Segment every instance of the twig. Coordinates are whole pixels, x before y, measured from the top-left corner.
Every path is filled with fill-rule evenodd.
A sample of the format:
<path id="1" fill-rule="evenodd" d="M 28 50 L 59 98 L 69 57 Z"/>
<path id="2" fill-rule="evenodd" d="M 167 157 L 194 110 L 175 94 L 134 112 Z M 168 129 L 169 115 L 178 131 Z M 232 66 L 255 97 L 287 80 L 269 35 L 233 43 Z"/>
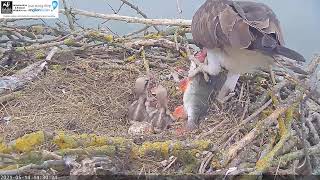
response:
<path id="1" fill-rule="evenodd" d="M 123 37 L 128 37 L 133 36 L 147 30 L 147 29 L 151 27 L 152 26 L 147 26 L 143 27 L 143 28 L 136 31 L 128 34 Z"/>
<path id="2" fill-rule="evenodd" d="M 200 174 L 205 173 L 205 168 L 207 167 L 211 160 L 214 156 L 215 155 L 211 152 L 209 152 L 206 156 L 201 163 L 200 168 L 199 166 L 199 171 L 198 171 Z"/>
<path id="3" fill-rule="evenodd" d="M 60 166 L 64 167 L 65 163 L 64 160 L 50 160 L 43 162 L 41 165 L 31 164 L 21 167 L 17 169 L 11 170 L 0 170 L 0 174 L 1 176 L 6 175 L 10 176 L 24 174 L 24 172 L 29 170 L 32 169 L 47 169 L 53 166 Z"/>
<path id="4" fill-rule="evenodd" d="M 141 54 L 143 61 L 144 67 L 146 71 L 146 73 L 149 77 L 150 74 L 150 71 L 149 62 L 146 58 L 144 48 L 144 46 L 142 46 L 141 49 Z"/>
<path id="5" fill-rule="evenodd" d="M 10 101 L 18 97 L 20 94 L 19 92 L 15 92 L 8 94 L 0 97 L 0 104 L 2 104 L 6 102 Z"/>
<path id="6" fill-rule="evenodd" d="M 300 120 L 302 129 L 301 134 L 301 139 L 304 153 L 305 153 L 306 162 L 305 167 L 306 167 L 308 172 L 306 173 L 310 174 L 312 173 L 312 169 L 310 157 L 309 152 L 308 153 L 307 148 L 310 146 L 307 143 L 307 136 L 305 131 L 306 127 L 306 113 L 305 109 L 306 105 L 306 101 L 310 98 L 310 94 L 309 94 L 301 101 L 300 106 Z"/>
<path id="7" fill-rule="evenodd" d="M 138 7 L 139 6 L 136 6 L 126 0 L 119 0 L 121 1 L 125 4 L 132 8 L 132 9 L 136 10 L 138 14 L 139 14 L 143 17 L 147 19 L 148 19 L 147 15 L 141 11 Z M 153 26 L 156 31 L 160 32 L 160 30 L 157 26 Z M 148 26 L 145 27 L 146 29 L 150 27 Z"/>
<path id="8" fill-rule="evenodd" d="M 250 143 L 267 128 L 274 122 L 275 122 L 278 117 L 283 113 L 293 104 L 300 100 L 301 97 L 303 93 L 302 93 L 298 91 L 292 95 L 289 96 L 287 102 L 281 105 L 279 105 L 273 113 L 263 120 L 253 129 L 239 141 L 230 147 L 226 155 L 224 163 L 226 165 L 237 155 L 240 150 Z"/>
<path id="9" fill-rule="evenodd" d="M 225 119 L 222 121 L 217 125 L 208 131 L 198 135 L 196 138 L 197 139 L 203 138 L 213 133 L 224 124 L 229 120 Z"/>
<path id="10" fill-rule="evenodd" d="M 167 171 L 173 164 L 174 163 L 176 162 L 177 158 L 178 157 L 174 157 L 174 159 L 161 171 L 163 172 Z"/>
<path id="11" fill-rule="evenodd" d="M 272 166 L 276 166 L 276 165 L 280 164 L 281 167 L 288 165 L 286 164 L 294 160 L 303 158 L 305 155 L 305 154 L 304 150 L 297 150 L 299 151 L 292 152 L 281 156 L 276 160 L 272 162 Z M 320 153 L 320 144 L 311 147 L 306 149 L 310 156 L 311 155 L 315 155 Z M 281 160 L 281 161 L 278 160 L 282 159 Z"/>
<path id="12" fill-rule="evenodd" d="M 64 13 L 66 16 L 68 20 L 70 29 L 72 30 L 70 31 L 75 31 L 75 28 L 73 22 L 72 16 L 70 15 L 71 9 L 69 12 L 69 10 L 65 1 L 66 0 L 62 0 L 64 8 Z"/>

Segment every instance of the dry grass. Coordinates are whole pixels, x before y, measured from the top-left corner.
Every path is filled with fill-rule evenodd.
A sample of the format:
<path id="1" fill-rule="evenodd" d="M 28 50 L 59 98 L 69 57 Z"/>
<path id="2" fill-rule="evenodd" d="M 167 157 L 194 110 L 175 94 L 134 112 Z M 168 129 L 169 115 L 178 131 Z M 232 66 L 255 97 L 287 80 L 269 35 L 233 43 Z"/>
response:
<path id="1" fill-rule="evenodd" d="M 127 108 L 133 99 L 132 89 L 135 80 L 139 75 L 136 71 L 102 68 L 106 65 L 114 64 L 109 60 L 121 61 L 121 53 L 115 54 L 115 51 L 102 51 L 99 49 L 88 54 L 77 55 L 76 57 L 71 54 L 64 54 L 55 58 L 51 64 L 47 73 L 24 89 L 19 97 L 3 106 L 0 112 L 2 117 L 11 117 L 10 123 L 0 123 L 0 132 L 7 142 L 27 133 L 39 130 L 44 130 L 50 132 L 65 131 L 69 133 L 92 133 L 100 135 L 117 136 L 128 137 L 127 131 L 129 127 L 127 116 Z M 234 127 L 239 123 L 243 109 L 244 103 L 237 100 L 238 96 L 230 103 L 218 110 L 213 104 L 206 121 L 202 121 L 199 131 L 191 134 L 177 136 L 176 129 L 183 126 L 184 122 L 176 122 L 174 126 L 168 131 L 155 135 L 145 137 L 145 140 L 184 139 L 189 138 L 193 139 L 202 133 L 208 131 L 216 126 L 223 121 L 223 123 L 217 127 L 215 132 L 205 137 L 217 141 L 221 141 L 221 137 L 227 133 L 231 134 Z M 155 75 L 157 83 L 161 83 L 168 89 L 170 101 L 168 106 L 172 112 L 175 107 L 182 104 L 182 95 L 177 89 L 178 84 L 172 80 L 165 78 L 171 72 L 167 69 L 162 69 L 152 68 L 151 70 Z M 181 60 L 177 62 L 169 65 L 174 68 L 187 68 L 188 64 Z M 144 72 L 143 66 L 131 63 L 142 72 Z M 238 103 L 238 107 L 233 105 Z"/>

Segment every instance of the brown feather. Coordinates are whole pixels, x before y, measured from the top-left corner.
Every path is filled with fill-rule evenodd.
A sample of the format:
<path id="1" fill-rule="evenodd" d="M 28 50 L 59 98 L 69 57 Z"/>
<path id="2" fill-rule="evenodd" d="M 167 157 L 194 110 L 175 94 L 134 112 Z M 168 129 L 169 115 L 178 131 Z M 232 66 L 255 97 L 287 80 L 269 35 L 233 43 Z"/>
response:
<path id="1" fill-rule="evenodd" d="M 246 1 L 237 1 L 236 3 L 230 0 L 207 0 L 198 10 L 195 14 L 192 21 L 192 32 L 193 38 L 196 44 L 210 49 L 225 47 L 248 48 L 255 39 L 264 35 L 271 35 L 271 37 L 275 37 L 279 45 L 283 45 L 284 43 L 283 37 L 279 22 L 276 16 L 269 7 L 261 3 Z"/>

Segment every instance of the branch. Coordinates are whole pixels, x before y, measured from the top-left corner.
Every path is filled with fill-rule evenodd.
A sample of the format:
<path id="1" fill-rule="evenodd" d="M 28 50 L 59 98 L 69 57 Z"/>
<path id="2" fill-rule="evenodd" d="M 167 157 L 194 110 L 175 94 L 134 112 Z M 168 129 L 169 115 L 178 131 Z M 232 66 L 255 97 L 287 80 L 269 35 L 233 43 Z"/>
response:
<path id="1" fill-rule="evenodd" d="M 102 19 L 113 20 L 123 21 L 129 23 L 145 24 L 150 25 L 162 25 L 181 26 L 190 26 L 191 24 L 191 20 L 179 19 L 147 19 L 135 17 L 125 16 L 123 16 L 115 14 L 104 14 L 86 11 L 84 10 L 74 9 L 73 8 L 72 13 L 84 16 L 93 17 Z M 65 13 L 65 11 L 64 9 L 60 9 L 59 12 L 61 13 Z"/>
<path id="2" fill-rule="evenodd" d="M 72 17 L 70 13 L 71 12 L 71 8 L 70 11 L 68 10 L 67 5 L 65 1 L 66 0 L 62 0 L 65 12 L 64 10 L 64 13 L 68 20 L 70 29 L 72 30 L 70 31 L 75 31 L 75 27 L 74 26 Z"/>
<path id="3" fill-rule="evenodd" d="M 143 17 L 147 19 L 148 19 L 147 15 L 141 11 L 138 7 L 139 6 L 136 6 L 126 0 L 121 0 L 123 3 L 127 5 L 133 9 L 137 11 L 137 13 L 141 15 Z M 159 32 L 160 32 L 160 30 L 157 26 L 153 26 L 155 29 L 156 30 Z M 146 28 L 146 29 L 151 26 L 146 26 L 144 29 Z"/>

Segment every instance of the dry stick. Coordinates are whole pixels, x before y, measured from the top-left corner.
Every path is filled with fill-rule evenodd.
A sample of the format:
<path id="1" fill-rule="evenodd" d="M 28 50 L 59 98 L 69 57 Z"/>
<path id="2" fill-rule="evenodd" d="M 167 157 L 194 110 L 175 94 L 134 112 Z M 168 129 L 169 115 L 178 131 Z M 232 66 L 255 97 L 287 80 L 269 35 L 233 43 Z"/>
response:
<path id="1" fill-rule="evenodd" d="M 283 155 L 276 160 L 272 162 L 272 166 L 274 166 L 280 164 L 281 167 L 283 167 L 287 165 L 287 163 L 291 162 L 293 160 L 304 158 L 305 154 L 304 150 L 299 150 L 294 152 L 293 152 Z M 320 144 L 311 147 L 306 149 L 310 156 L 311 155 L 315 155 L 320 153 Z M 281 158 L 281 162 L 280 160 Z"/>
<path id="2" fill-rule="evenodd" d="M 146 30 L 152 26 L 145 26 L 145 27 L 141 29 L 134 32 L 128 34 L 123 37 L 129 37 L 140 33 Z"/>
<path id="3" fill-rule="evenodd" d="M 64 13 L 68 20 L 69 26 L 71 30 L 71 31 L 75 31 L 75 26 L 74 28 L 73 20 L 71 14 L 70 15 L 71 10 L 69 11 L 68 7 L 67 9 L 67 5 L 65 1 L 66 0 L 62 0 L 65 12 L 64 10 Z"/>
<path id="4" fill-rule="evenodd" d="M 317 131 L 312 122 L 312 118 L 310 117 L 306 119 L 307 126 L 309 127 L 310 131 L 310 132 L 312 135 L 314 139 L 314 143 L 317 144 L 320 142 L 320 138 Z"/>
<path id="5" fill-rule="evenodd" d="M 20 93 L 18 92 L 14 92 L 3 96 L 0 96 L 0 104 L 2 104 L 9 101 L 13 100 L 18 97 L 19 97 Z"/>
<path id="6" fill-rule="evenodd" d="M 215 155 L 211 152 L 209 152 L 201 163 L 201 165 L 200 165 L 198 173 L 202 174 L 203 173 L 205 172 L 205 168 L 206 168 L 211 160 L 214 156 Z"/>
<path id="7" fill-rule="evenodd" d="M 196 135 L 196 139 L 204 138 L 205 137 L 215 132 L 216 132 L 217 129 L 221 127 L 221 126 L 227 122 L 227 119 L 225 119 L 222 121 L 217 125 L 210 130 L 201 134 L 200 133 L 197 137 Z"/>
<path id="8" fill-rule="evenodd" d="M 174 163 L 176 162 L 177 158 L 178 157 L 174 157 L 174 159 L 161 171 L 163 172 L 167 171 L 173 164 Z"/>
<path id="9" fill-rule="evenodd" d="M 190 26 L 191 24 L 191 20 L 179 19 L 147 19 L 135 17 L 125 16 L 123 16 L 115 14 L 104 14 L 86 11 L 78 9 L 72 9 L 72 13 L 85 16 L 98 18 L 103 19 L 115 20 L 122 21 L 129 23 L 134 23 L 152 25 L 162 25 L 181 26 Z M 64 13 L 66 11 L 62 9 L 58 9 L 60 13 Z"/>
<path id="10" fill-rule="evenodd" d="M 65 45 L 66 42 L 64 40 L 62 41 L 54 42 L 43 44 L 27 46 L 23 47 L 18 47 L 14 49 L 17 51 L 29 51 L 41 49 L 44 49 L 55 46 Z M 69 39 L 75 42 L 77 42 L 84 38 L 87 35 L 85 34 L 83 35 L 81 35 L 75 38 L 71 38 Z"/>
<path id="11" fill-rule="evenodd" d="M 56 166 L 64 167 L 65 163 L 64 160 L 50 160 L 43 162 L 41 165 L 31 164 L 21 167 L 17 169 L 9 170 L 0 170 L 0 174 L 1 176 L 8 175 L 6 176 L 18 175 L 22 174 L 26 171 L 33 169 L 47 169 L 51 167 L 58 167 Z"/>
<path id="12" fill-rule="evenodd" d="M 289 96 L 287 101 L 284 105 L 279 105 L 273 113 L 263 120 L 253 129 L 239 141 L 235 143 L 235 144 L 231 146 L 226 154 L 225 158 L 224 165 L 226 165 L 234 158 L 235 158 L 239 151 L 241 150 L 250 143 L 258 136 L 267 128 L 273 123 L 276 122 L 277 118 L 288 109 L 288 108 L 301 99 L 303 93 L 299 91 Z"/>
<path id="13" fill-rule="evenodd" d="M 301 139 L 303 147 L 303 150 L 305 154 L 306 162 L 308 164 L 305 164 L 308 172 L 308 174 L 310 174 L 312 173 L 312 169 L 310 156 L 308 151 L 307 150 L 307 149 L 309 146 L 307 142 L 307 136 L 305 131 L 306 127 L 306 111 L 305 113 L 306 101 L 309 99 L 310 95 L 309 93 L 302 101 L 300 104 L 300 110 L 301 112 L 300 117 L 300 121 L 302 129 L 301 134 Z"/>
<path id="14" fill-rule="evenodd" d="M 244 120 L 241 122 L 242 123 L 238 125 L 236 130 L 235 130 L 233 134 L 226 142 L 230 142 L 237 133 L 238 133 L 242 126 L 248 123 L 257 116 L 264 110 L 272 103 L 272 100 L 271 99 L 262 106 L 258 109 L 252 114 Z M 225 143 L 224 148 L 227 146 L 227 143 Z"/>
<path id="15" fill-rule="evenodd" d="M 144 67 L 146 71 L 147 76 L 150 77 L 150 72 L 149 61 L 146 59 L 144 47 L 143 45 L 141 48 L 141 55 L 143 59 Z"/>
<path id="16" fill-rule="evenodd" d="M 132 8 L 132 9 L 136 10 L 138 14 L 139 14 L 143 17 L 147 19 L 148 19 L 148 16 L 139 9 L 138 6 L 136 6 L 126 0 L 119 0 L 121 1 L 125 4 Z M 160 32 L 160 30 L 157 26 L 153 26 L 155 29 L 156 30 L 159 32 Z M 151 26 L 147 26 L 143 29 L 147 29 Z"/>

